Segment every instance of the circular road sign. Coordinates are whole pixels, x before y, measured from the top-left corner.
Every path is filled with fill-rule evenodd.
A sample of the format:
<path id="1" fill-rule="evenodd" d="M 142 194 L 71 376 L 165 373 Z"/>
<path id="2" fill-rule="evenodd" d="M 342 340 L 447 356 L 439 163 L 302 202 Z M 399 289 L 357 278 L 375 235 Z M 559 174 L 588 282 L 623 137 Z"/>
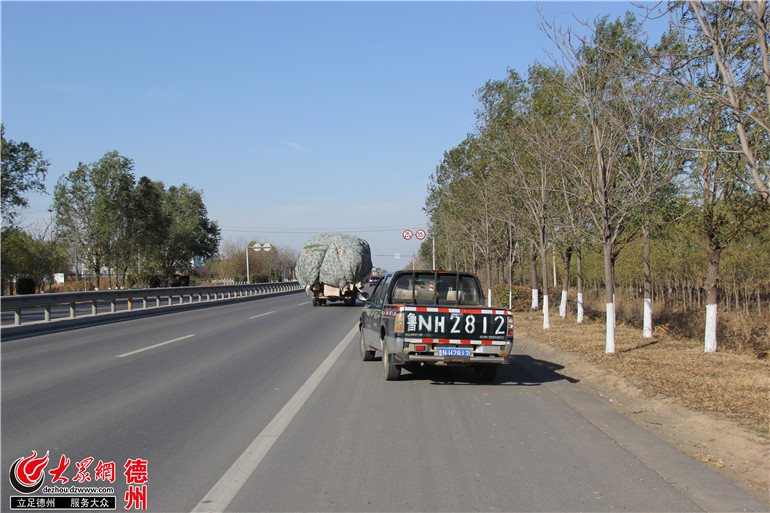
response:
<path id="1" fill-rule="evenodd" d="M 403 231 L 402 235 L 405 240 L 409 240 L 413 237 L 413 233 L 411 230 L 407 229 Z"/>
<path id="2" fill-rule="evenodd" d="M 262 249 L 267 252 L 268 252 L 272 249 L 272 245 L 268 243 L 264 243 L 262 246 Z"/>
<path id="3" fill-rule="evenodd" d="M 421 240 L 425 239 L 427 234 L 426 234 L 425 230 L 420 229 L 416 231 L 415 235 L 417 238 L 417 239 Z"/>

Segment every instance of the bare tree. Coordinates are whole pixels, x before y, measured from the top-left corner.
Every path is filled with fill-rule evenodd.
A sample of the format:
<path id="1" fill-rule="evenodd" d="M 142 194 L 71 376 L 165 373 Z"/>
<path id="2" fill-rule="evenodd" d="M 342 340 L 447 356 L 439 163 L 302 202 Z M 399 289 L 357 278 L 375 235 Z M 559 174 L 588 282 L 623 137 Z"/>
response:
<path id="1" fill-rule="evenodd" d="M 686 93 L 727 112 L 732 136 L 729 144 L 723 145 L 717 150 L 705 147 L 688 148 L 700 152 L 717 151 L 740 155 L 749 172 L 747 182 L 770 204 L 770 176 L 768 172 L 770 137 L 770 62 L 768 56 L 768 13 L 766 0 L 704 2 L 700 0 L 688 0 L 684 2 L 670 2 L 668 12 L 672 15 L 670 37 L 680 44 L 664 46 L 655 56 L 663 67 L 668 67 L 669 73 L 661 78 L 682 88 Z"/>
<path id="2" fill-rule="evenodd" d="M 564 83 L 574 101 L 574 109 L 587 128 L 593 161 L 589 166 L 575 166 L 576 182 L 595 208 L 590 209 L 594 226 L 600 231 L 599 239 L 603 244 L 606 312 L 606 353 L 615 353 L 615 295 L 614 262 L 625 240 L 638 229 L 640 216 L 644 208 L 667 180 L 660 172 L 657 150 L 648 147 L 658 139 L 648 133 L 651 128 L 646 95 L 651 93 L 640 87 L 641 74 L 637 70 L 643 62 L 646 46 L 641 37 L 641 26 L 629 12 L 625 18 L 610 22 L 606 17 L 591 24 L 591 38 L 575 37 L 571 30 L 561 30 L 546 22 L 543 27 L 560 50 L 567 77 Z"/>

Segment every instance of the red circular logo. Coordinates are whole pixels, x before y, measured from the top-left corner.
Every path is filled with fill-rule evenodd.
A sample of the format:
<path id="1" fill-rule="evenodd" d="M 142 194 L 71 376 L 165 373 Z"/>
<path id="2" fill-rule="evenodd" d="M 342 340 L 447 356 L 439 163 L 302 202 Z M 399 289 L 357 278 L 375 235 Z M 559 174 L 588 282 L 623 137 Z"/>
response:
<path id="1" fill-rule="evenodd" d="M 413 234 L 411 230 L 407 229 L 403 231 L 402 235 L 405 240 L 410 240 L 413 236 Z"/>

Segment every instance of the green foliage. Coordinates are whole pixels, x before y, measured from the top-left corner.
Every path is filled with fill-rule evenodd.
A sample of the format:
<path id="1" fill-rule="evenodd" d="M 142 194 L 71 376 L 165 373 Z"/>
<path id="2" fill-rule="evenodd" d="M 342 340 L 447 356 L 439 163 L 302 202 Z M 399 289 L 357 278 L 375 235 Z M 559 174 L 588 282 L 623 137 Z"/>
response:
<path id="1" fill-rule="evenodd" d="M 2 224 L 4 228 L 14 226 L 19 209 L 28 207 L 28 201 L 25 195 L 28 192 L 45 192 L 44 180 L 48 171 L 49 161 L 43 158 L 43 153 L 35 149 L 26 142 L 17 143 L 11 140 L 6 140 L 4 134 L 5 127 L 0 124 L 0 133 L 2 157 L 0 164 L 2 171 L 2 181 L 0 185 L 0 190 L 2 214 Z"/>
<path id="2" fill-rule="evenodd" d="M 218 248 L 220 233 L 216 222 L 209 220 L 201 192 L 195 190 L 186 184 L 166 190 L 163 184 L 143 177 L 136 181 L 133 174 L 133 161 L 113 151 L 106 154 L 98 161 L 89 165 L 80 163 L 77 168 L 59 180 L 55 190 L 55 208 L 58 224 L 69 244 L 73 261 L 86 265 L 94 275 L 99 275 L 105 267 L 123 277 L 124 285 L 131 270 L 132 282 L 149 286 L 175 283 L 175 275 L 190 272 L 193 257 L 209 258 L 215 254 Z"/>
<path id="3" fill-rule="evenodd" d="M 492 289 L 492 305 L 499 308 L 509 308 L 509 290 L 510 292 L 510 298 L 511 310 L 518 312 L 522 312 L 529 311 L 531 307 L 531 288 L 523 286 L 514 286 L 510 288 L 504 284 L 497 284 Z"/>

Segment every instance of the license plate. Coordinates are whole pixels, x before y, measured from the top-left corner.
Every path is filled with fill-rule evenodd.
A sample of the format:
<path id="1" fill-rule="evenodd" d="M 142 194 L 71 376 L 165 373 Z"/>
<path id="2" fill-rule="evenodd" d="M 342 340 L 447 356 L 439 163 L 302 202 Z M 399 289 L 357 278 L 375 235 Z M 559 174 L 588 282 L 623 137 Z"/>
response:
<path id="1" fill-rule="evenodd" d="M 469 357 L 473 355 L 470 348 L 465 348 L 443 347 L 438 347 L 437 350 L 437 356 L 465 356 Z"/>

